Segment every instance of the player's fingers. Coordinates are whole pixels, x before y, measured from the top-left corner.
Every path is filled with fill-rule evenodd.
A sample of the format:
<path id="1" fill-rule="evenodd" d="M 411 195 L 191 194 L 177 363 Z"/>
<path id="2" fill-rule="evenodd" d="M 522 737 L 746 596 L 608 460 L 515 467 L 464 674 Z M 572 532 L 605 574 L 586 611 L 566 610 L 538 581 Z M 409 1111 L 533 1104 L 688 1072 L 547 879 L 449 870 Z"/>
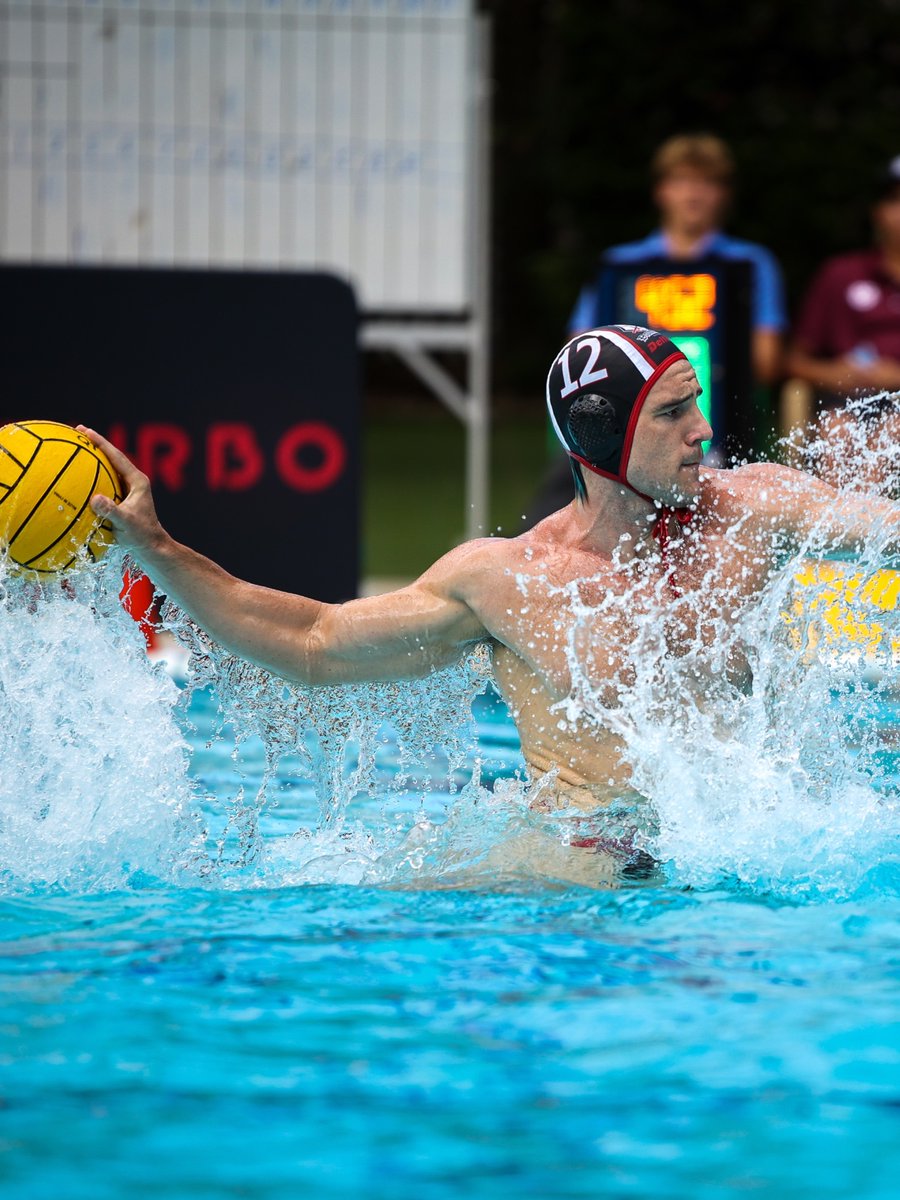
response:
<path id="1" fill-rule="evenodd" d="M 99 493 L 90 498 L 90 506 L 93 512 L 99 517 L 108 519 L 114 527 L 117 523 L 115 515 L 118 506 L 111 498 Z"/>
<path id="2" fill-rule="evenodd" d="M 105 438 L 94 430 L 83 425 L 77 425 L 77 430 L 85 435 L 100 449 L 105 453 L 107 457 L 129 487 L 140 478 L 142 474 L 132 462 L 121 451 Z"/>

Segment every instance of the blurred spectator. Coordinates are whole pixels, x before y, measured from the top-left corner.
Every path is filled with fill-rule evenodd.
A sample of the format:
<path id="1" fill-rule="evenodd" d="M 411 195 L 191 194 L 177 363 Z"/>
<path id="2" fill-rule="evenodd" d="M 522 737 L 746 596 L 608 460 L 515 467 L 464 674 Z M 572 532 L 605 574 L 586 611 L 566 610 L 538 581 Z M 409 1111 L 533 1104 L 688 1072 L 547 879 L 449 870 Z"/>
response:
<path id="1" fill-rule="evenodd" d="M 851 393 L 861 394 L 900 389 L 900 154 L 878 176 L 870 214 L 874 247 L 830 258 L 820 267 L 803 300 L 795 326 L 786 365 L 788 375 L 814 385 L 820 407 L 834 408 Z"/>
<path id="2" fill-rule="evenodd" d="M 710 134 L 687 134 L 670 138 L 657 149 L 651 163 L 653 199 L 660 215 L 660 227 L 641 241 L 612 246 L 603 253 L 600 264 L 630 262 L 659 256 L 680 263 L 708 256 L 750 262 L 753 276 L 753 321 L 751 358 L 756 382 L 769 386 L 781 376 L 784 333 L 787 327 L 783 280 L 779 264 L 771 252 L 760 245 L 732 237 L 721 229 L 732 199 L 735 168 L 730 150 L 722 140 Z M 570 337 L 587 328 L 615 321 L 615 314 L 601 310 L 597 282 L 591 282 L 582 290 L 568 324 Z"/>
<path id="3" fill-rule="evenodd" d="M 661 144 L 651 160 L 652 196 L 661 218 L 659 228 L 640 241 L 611 246 L 601 255 L 600 272 L 607 263 L 623 263 L 663 258 L 679 264 L 710 256 L 751 263 L 753 284 L 751 344 L 751 363 L 756 383 L 767 388 L 782 376 L 784 332 L 788 326 L 781 269 L 772 253 L 760 245 L 733 237 L 721 230 L 731 203 L 735 172 L 734 161 L 728 146 L 717 136 L 702 133 L 675 135 Z M 524 518 L 528 526 L 570 501 L 573 495 L 568 459 L 562 453 L 547 475 Z M 569 335 L 617 320 L 618 314 L 606 310 L 598 275 L 582 289 L 568 323 Z"/>

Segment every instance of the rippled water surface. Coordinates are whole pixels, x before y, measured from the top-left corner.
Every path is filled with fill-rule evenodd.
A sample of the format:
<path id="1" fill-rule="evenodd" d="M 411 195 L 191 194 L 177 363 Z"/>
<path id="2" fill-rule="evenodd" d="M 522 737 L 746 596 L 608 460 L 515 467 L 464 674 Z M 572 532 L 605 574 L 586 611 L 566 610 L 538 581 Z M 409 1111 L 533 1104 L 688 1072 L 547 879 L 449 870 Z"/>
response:
<path id="1" fill-rule="evenodd" d="M 736 884 L 700 889 L 664 877 L 607 891 L 525 879 L 490 889 L 291 881 L 291 871 L 311 872 L 308 849 L 292 858 L 284 848 L 267 864 L 193 880 L 132 879 L 130 887 L 99 891 L 43 886 L 13 889 L 0 901 L 1 1171 L 9 1197 L 200 1197 L 715 1196 L 738 1192 L 845 1197 L 895 1195 L 900 1127 L 900 1025 L 897 1020 L 900 903 L 896 862 L 873 862 L 854 893 L 837 899 L 783 898 Z M 208 695 L 197 694 L 189 710 L 194 775 L 215 843 L 215 816 L 241 776 L 252 789 L 264 758 L 248 745 L 238 767 L 219 742 L 205 746 L 216 716 Z M 260 831 L 271 845 L 311 842 L 293 834 L 317 809 L 312 788 L 284 775 Z M 514 732 L 502 709 L 484 699 L 475 704 L 489 775 L 513 775 L 519 762 Z M 335 878 L 386 818 L 383 800 L 363 798 L 351 832 L 319 856 Z M 414 789 L 391 807 L 391 823 L 441 819 L 459 798 Z"/>
<path id="2" fill-rule="evenodd" d="M 598 860 L 584 848 L 572 873 L 569 816 L 536 812 L 528 803 L 516 730 L 490 684 L 486 653 L 414 684 L 303 692 L 236 662 L 172 616 L 194 653 L 189 688 L 148 660 L 140 633 L 117 601 L 122 564 L 112 552 L 96 572 L 42 593 L 0 575 L 0 1191 L 11 1200 L 281 1198 L 711 1197 L 754 1192 L 774 1196 L 893 1198 L 900 1173 L 900 861 L 898 835 L 898 663 L 813 654 L 790 590 L 799 561 L 786 563 L 757 608 L 717 634 L 711 653 L 737 637 L 752 660 L 753 689 L 719 688 L 706 708 L 689 703 L 703 646 L 677 657 L 662 653 L 654 614 L 642 624 L 619 708 L 608 710 L 577 666 L 578 623 L 572 633 L 574 694 L 586 723 L 616 722 L 655 818 L 635 834 L 656 867 L 591 873 Z M 879 611 L 887 645 L 900 645 L 899 614 Z"/>

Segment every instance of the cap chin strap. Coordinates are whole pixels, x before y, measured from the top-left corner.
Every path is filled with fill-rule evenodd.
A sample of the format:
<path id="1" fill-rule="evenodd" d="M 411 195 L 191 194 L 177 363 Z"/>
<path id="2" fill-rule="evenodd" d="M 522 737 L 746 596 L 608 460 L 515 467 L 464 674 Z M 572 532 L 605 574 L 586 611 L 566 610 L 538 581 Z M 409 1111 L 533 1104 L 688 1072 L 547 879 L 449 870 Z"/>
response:
<path id="1" fill-rule="evenodd" d="M 654 504 L 659 503 L 650 496 L 641 492 L 628 482 L 623 474 L 614 474 L 596 466 L 580 455 L 567 448 L 566 452 L 570 458 L 575 460 L 595 474 L 611 480 L 624 486 L 642 498 Z"/>

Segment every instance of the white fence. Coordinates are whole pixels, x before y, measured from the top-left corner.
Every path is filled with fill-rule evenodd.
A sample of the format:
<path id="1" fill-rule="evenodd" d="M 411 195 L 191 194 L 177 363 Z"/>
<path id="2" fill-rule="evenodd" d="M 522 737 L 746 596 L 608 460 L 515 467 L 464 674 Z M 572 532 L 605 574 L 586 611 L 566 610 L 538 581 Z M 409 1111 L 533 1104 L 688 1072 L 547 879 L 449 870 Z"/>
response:
<path id="1" fill-rule="evenodd" d="M 487 24 L 469 0 L 7 0 L 0 9 L 0 259 L 21 262 L 334 271 L 351 282 L 364 315 L 363 346 L 394 350 L 468 428 L 466 526 L 470 534 L 486 528 L 488 498 L 488 283 Z M 469 383 L 461 389 L 430 352 L 440 346 L 468 355 Z"/>
<path id="2" fill-rule="evenodd" d="M 31 261 L 333 269 L 353 280 L 362 308 L 372 311 L 460 311 L 471 299 L 467 269 L 467 229 L 470 221 L 472 0 L 57 0 L 0 4 L 0 162 L 0 256 Z"/>

